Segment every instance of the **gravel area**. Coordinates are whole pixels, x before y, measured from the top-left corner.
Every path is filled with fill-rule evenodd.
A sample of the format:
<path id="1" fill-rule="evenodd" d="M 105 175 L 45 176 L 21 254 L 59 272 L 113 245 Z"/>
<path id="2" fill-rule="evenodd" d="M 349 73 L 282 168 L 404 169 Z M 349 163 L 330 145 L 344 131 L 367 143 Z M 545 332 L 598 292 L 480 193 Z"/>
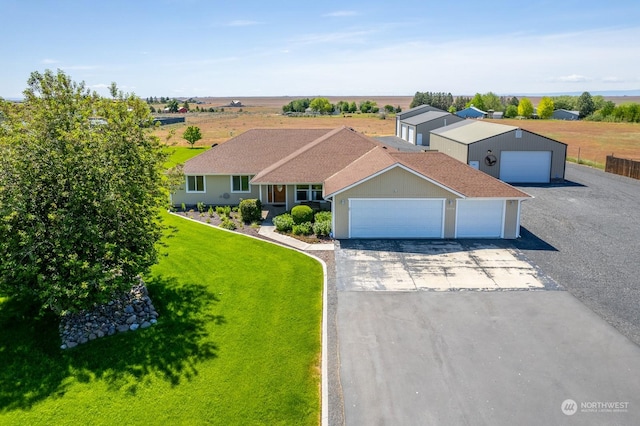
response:
<path id="1" fill-rule="evenodd" d="M 548 186 L 518 186 L 536 198 L 523 203 L 522 214 L 523 238 L 514 243 L 533 263 L 632 341 L 640 345 L 640 227 L 640 181 L 608 173 L 584 166 L 567 163 L 566 183 Z"/>

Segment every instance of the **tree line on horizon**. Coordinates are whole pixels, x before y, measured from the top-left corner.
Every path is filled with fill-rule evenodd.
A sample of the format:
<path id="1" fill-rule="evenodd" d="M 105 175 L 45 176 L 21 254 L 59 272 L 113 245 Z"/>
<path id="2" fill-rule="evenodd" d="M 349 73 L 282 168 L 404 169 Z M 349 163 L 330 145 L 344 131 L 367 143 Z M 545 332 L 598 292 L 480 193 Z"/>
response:
<path id="1" fill-rule="evenodd" d="M 551 97 L 545 96 L 541 98 L 536 108 L 529 98 L 524 97 L 520 99 L 514 96 L 499 96 L 492 92 L 488 92 L 484 94 L 477 93 L 472 97 L 461 96 L 453 97 L 451 93 L 437 92 L 421 92 L 417 91 L 410 105 L 411 108 L 426 104 L 453 113 L 472 106 L 483 111 L 490 111 L 503 112 L 505 118 L 513 118 L 517 117 L 530 118 L 535 117 L 543 119 L 551 118 L 555 110 L 562 109 L 570 111 L 578 111 L 579 118 L 592 121 L 621 122 L 640 122 L 640 103 L 627 103 L 619 105 L 607 100 L 601 95 L 592 96 L 589 92 L 584 92 L 579 96 L 564 95 Z"/>
<path id="2" fill-rule="evenodd" d="M 327 98 L 318 97 L 313 99 L 307 98 L 297 99 L 290 102 L 282 107 L 283 113 L 305 113 L 309 109 L 315 113 L 321 114 L 344 113 L 376 113 L 380 112 L 380 108 L 375 101 L 365 100 L 358 104 L 354 101 L 350 102 L 342 100 L 333 105 Z M 395 107 L 391 105 L 385 105 L 383 109 L 385 113 L 398 113 L 403 110 L 399 106 Z"/>

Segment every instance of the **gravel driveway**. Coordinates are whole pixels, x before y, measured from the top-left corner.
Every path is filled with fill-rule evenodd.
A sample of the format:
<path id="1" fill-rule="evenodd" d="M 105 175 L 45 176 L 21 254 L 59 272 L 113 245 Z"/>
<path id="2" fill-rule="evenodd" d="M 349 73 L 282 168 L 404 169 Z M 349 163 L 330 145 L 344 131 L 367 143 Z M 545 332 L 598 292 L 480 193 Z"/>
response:
<path id="1" fill-rule="evenodd" d="M 640 181 L 620 176 L 583 166 L 567 163 L 566 178 L 569 183 L 550 187 L 518 186 L 537 198 L 523 203 L 522 214 L 523 238 L 514 244 L 535 264 L 544 272 L 635 343 L 640 345 L 640 253 Z"/>

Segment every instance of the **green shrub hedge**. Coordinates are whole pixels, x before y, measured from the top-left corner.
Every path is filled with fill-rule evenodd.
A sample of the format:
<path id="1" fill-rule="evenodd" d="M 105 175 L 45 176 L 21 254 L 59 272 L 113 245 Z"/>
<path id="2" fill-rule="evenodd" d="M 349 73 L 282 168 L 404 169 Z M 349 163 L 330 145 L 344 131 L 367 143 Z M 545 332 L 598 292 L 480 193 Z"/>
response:
<path id="1" fill-rule="evenodd" d="M 325 221 L 327 220 L 323 221 L 317 222 L 313 224 L 313 233 L 318 236 L 329 236 L 332 230 L 331 227 L 331 221 Z"/>
<path id="2" fill-rule="evenodd" d="M 291 232 L 294 224 L 293 218 L 292 218 L 291 214 L 285 213 L 273 218 L 273 223 L 277 231 L 282 232 Z"/>
<path id="3" fill-rule="evenodd" d="M 308 206 L 304 205 L 298 205 L 293 207 L 291 211 L 291 215 L 293 219 L 295 224 L 301 224 L 307 222 L 313 222 L 314 213 L 312 208 Z"/>
<path id="4" fill-rule="evenodd" d="M 331 222 L 332 218 L 331 213 L 330 211 L 320 211 L 316 213 L 315 214 L 314 220 L 317 224 L 317 222 L 322 222 L 326 221 Z"/>
<path id="5" fill-rule="evenodd" d="M 262 207 L 260 199 L 245 199 L 240 202 L 239 206 L 239 210 L 242 220 L 247 223 L 258 221 L 262 220 Z"/>
<path id="6" fill-rule="evenodd" d="M 306 222 L 302 223 L 293 225 L 292 232 L 295 235 L 311 235 L 313 232 L 313 227 L 311 222 Z"/>

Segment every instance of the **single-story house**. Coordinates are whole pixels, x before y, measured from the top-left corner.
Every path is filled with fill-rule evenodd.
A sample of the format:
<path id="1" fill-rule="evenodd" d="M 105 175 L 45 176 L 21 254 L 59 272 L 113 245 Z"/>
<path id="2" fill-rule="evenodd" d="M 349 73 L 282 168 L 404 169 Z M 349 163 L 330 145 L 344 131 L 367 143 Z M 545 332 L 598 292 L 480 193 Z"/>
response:
<path id="1" fill-rule="evenodd" d="M 178 113 L 187 113 L 188 111 L 189 110 L 185 107 L 182 107 L 177 110 Z"/>
<path id="2" fill-rule="evenodd" d="M 172 197 L 173 205 L 202 203 L 217 205 L 234 205 L 247 198 L 258 198 L 266 205 L 279 205 L 288 208 L 312 201 L 322 204 L 332 212 L 334 238 L 515 238 L 519 236 L 521 202 L 530 198 L 528 194 L 439 152 L 402 152 L 394 150 L 349 128 L 342 127 L 337 129 L 274 129 L 250 130 L 187 161 L 184 166 L 185 184 Z"/>
<path id="3" fill-rule="evenodd" d="M 563 180 L 565 175 L 566 144 L 517 127 L 478 120 L 466 120 L 432 131 L 430 139 L 430 149 L 439 151 L 503 181 L 513 183 L 547 183 L 551 181 Z"/>
<path id="4" fill-rule="evenodd" d="M 408 130 L 405 125 L 404 129 L 400 123 L 404 120 L 417 115 L 431 111 L 442 112 L 447 112 L 440 109 L 433 107 L 429 105 L 421 105 L 414 107 L 396 114 L 396 136 L 401 138 L 407 141 L 407 132 Z M 402 135 L 404 130 L 404 136 Z"/>
<path id="5" fill-rule="evenodd" d="M 556 109 L 558 110 L 554 110 L 552 114 L 552 118 L 558 120 L 578 120 L 579 118 L 579 111 L 571 111 L 563 109 Z"/>
<path id="6" fill-rule="evenodd" d="M 455 114 L 460 117 L 465 118 L 487 118 L 488 114 L 488 113 L 477 108 L 473 106 L 464 109 L 456 112 Z"/>
<path id="7" fill-rule="evenodd" d="M 465 119 L 444 111 L 428 111 L 400 120 L 401 132 L 401 138 L 414 145 L 429 146 L 430 131 Z"/>

